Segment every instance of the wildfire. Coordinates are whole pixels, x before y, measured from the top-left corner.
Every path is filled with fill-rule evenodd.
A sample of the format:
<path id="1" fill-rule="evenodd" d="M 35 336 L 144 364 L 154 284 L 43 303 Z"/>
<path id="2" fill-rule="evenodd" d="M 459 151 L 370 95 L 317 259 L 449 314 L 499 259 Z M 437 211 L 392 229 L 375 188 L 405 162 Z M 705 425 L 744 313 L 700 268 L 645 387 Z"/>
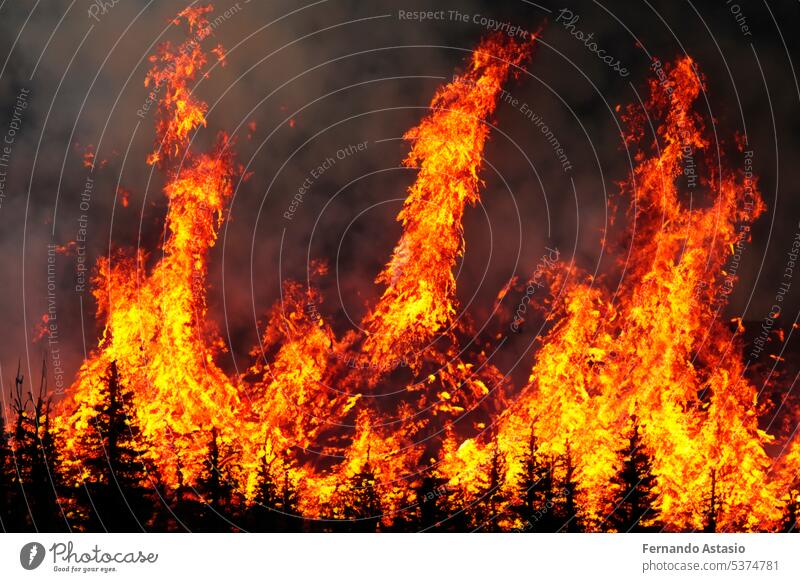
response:
<path id="1" fill-rule="evenodd" d="M 538 454 L 562 460 L 568 450 L 575 469 L 578 502 L 586 511 L 581 517 L 590 528 L 607 529 L 617 491 L 609 485 L 620 467 L 620 453 L 633 418 L 637 416 L 644 447 L 651 456 L 663 526 L 676 529 L 703 529 L 712 488 L 723 509 L 713 509 L 718 528 L 738 531 L 773 525 L 780 516 L 775 500 L 778 484 L 767 479 L 770 463 L 763 446 L 771 439 L 757 428 L 757 389 L 745 380 L 739 338 L 729 331 L 720 311 L 725 265 L 733 246 L 765 208 L 754 184 L 726 167 L 700 183 L 712 203 L 707 208 L 682 202 L 678 181 L 686 155 L 702 156 L 707 146 L 701 121 L 691 108 L 703 85 L 691 58 L 678 59 L 664 80 L 651 82 L 647 114 L 663 121 L 653 139 L 644 138 L 644 112 L 629 108 L 627 143 L 637 149 L 638 164 L 622 193 L 630 196 L 630 253 L 619 267 L 625 270 L 624 282 L 613 295 L 588 277 L 565 271 L 566 291 L 555 303 L 558 321 L 544 339 L 531 373 L 529 385 L 499 422 L 495 443 L 462 445 L 454 454 L 455 475 L 489 456 L 496 445 L 506 459 L 506 483 L 513 483 L 524 471 L 521 463 L 532 434 L 539 440 Z"/>
<path id="2" fill-rule="evenodd" d="M 196 37 L 175 48 L 166 43 L 154 63 L 145 83 L 163 85 L 164 97 L 160 104 L 156 151 L 150 157 L 150 161 L 160 160 L 170 175 L 164 189 L 169 205 L 165 226 L 167 234 L 160 260 L 149 270 L 144 252 L 130 258 L 121 254 L 99 260 L 93 286 L 100 319 L 106 320 L 99 347 L 84 363 L 63 407 L 59 425 L 64 439 L 64 448 L 70 461 L 79 465 L 83 434 L 92 432 L 106 374 L 112 363 L 118 368 L 121 383 L 134 392 L 132 407 L 148 449 L 146 453 L 162 470 L 162 478 L 170 485 L 193 481 L 202 465 L 211 429 L 216 427 L 224 444 L 231 445 L 240 406 L 239 390 L 213 362 L 222 344 L 207 322 L 206 291 L 207 253 L 215 242 L 232 189 L 234 171 L 227 137 L 222 135 L 214 152 L 197 154 L 187 149 L 191 130 L 204 123 L 205 104 L 192 95 L 190 85 L 207 60 L 197 41 L 207 36 L 206 8 L 185 9 L 175 22 L 186 21 Z M 82 477 L 90 480 L 96 477 L 83 470 Z M 176 160 L 172 169 L 166 166 L 171 160 Z"/>
<path id="3" fill-rule="evenodd" d="M 421 349 L 439 333 L 449 331 L 457 314 L 453 269 L 464 248 L 462 218 L 466 205 L 474 205 L 479 199 L 480 180 L 478 175 L 489 130 L 487 119 L 495 109 L 500 92 L 507 77 L 526 60 L 535 36 L 523 45 L 496 36 L 484 41 L 474 52 L 468 70 L 437 92 L 430 106 L 432 114 L 403 137 L 413 145 L 404 162 L 406 166 L 420 168 L 417 179 L 411 188 L 397 220 L 403 224 L 403 233 L 388 264 L 376 281 L 387 286 L 379 302 L 364 321 L 369 333 L 363 349 L 372 356 L 373 363 L 404 357 L 413 366 L 418 358 L 416 351 Z"/>
<path id="4" fill-rule="evenodd" d="M 118 253 L 99 261 L 93 283 L 103 334 L 60 407 L 56 430 L 74 482 L 101 480 L 103 472 L 83 459 L 101 431 L 99 414 L 110 385 L 131 392 L 125 408 L 137 430 L 137 453 L 169 490 L 197 484 L 212 467 L 244 501 L 310 517 L 352 521 L 386 529 L 419 512 L 436 525 L 476 507 L 473 528 L 512 529 L 530 526 L 518 509 L 539 503 L 520 483 L 547 484 L 543 503 L 562 503 L 572 522 L 590 530 L 624 529 L 616 516 L 629 495 L 617 477 L 646 456 L 652 475 L 654 513 L 641 516 L 642 525 L 678 530 L 714 527 L 732 531 L 774 529 L 780 520 L 780 501 L 798 474 L 800 447 L 797 440 L 774 466 L 764 447 L 775 439 L 759 429 L 757 390 L 745 377 L 740 320 L 733 332 L 722 313 L 732 280 L 726 265 L 765 208 L 754 180 L 722 163 L 709 163 L 690 193 L 681 181 L 687 162 L 711 158 L 703 120 L 692 108 L 704 84 L 692 59 L 682 57 L 652 80 L 646 110 L 627 108 L 625 144 L 634 150 L 636 166 L 619 194 L 628 198 L 626 249 L 616 266 L 622 282 L 616 288 L 557 261 L 545 273 L 563 293 L 551 299 L 551 326 L 538 347 L 527 384 L 517 391 L 490 361 L 493 344 L 460 345 L 470 323 L 459 318 L 453 269 L 464 250 L 462 216 L 479 199 L 482 156 L 502 86 L 529 57 L 535 37 L 522 44 L 502 35 L 485 39 L 472 54 L 465 71 L 435 93 L 428 115 L 404 137 L 412 145 L 404 165 L 419 170 L 399 216 L 403 232 L 377 282 L 386 288 L 364 321 L 366 332 L 335 335 L 316 287 L 285 281 L 280 300 L 268 314 L 250 369 L 244 377 L 231 379 L 214 363 L 225 346 L 206 316 L 208 255 L 224 219 L 236 172 L 229 139 L 223 133 L 212 152 L 196 152 L 188 147 L 195 130 L 206 125 L 206 104 L 193 93 L 192 84 L 207 66 L 208 7 L 184 9 L 174 22 L 187 24 L 190 39 L 177 46 L 166 43 L 152 60 L 144 85 L 160 95 L 155 149 L 148 159 L 166 174 L 164 193 L 169 203 L 159 257 Z M 391 405 L 372 396 L 379 385 L 394 389 Z M 438 516 L 438 501 L 448 497 L 454 515 Z M 327 275 L 324 264 L 314 263 L 312 279 Z M 512 292 L 514 279 L 498 293 L 498 303 Z M 221 61 L 225 54 L 219 45 L 210 51 Z M 647 138 L 650 119 L 659 125 Z"/>

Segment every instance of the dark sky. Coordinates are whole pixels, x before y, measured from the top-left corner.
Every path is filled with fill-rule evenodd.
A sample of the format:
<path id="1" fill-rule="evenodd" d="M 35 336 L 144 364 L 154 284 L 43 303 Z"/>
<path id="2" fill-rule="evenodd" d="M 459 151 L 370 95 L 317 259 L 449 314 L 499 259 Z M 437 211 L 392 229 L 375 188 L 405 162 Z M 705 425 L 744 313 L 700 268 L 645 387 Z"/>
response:
<path id="1" fill-rule="evenodd" d="M 600 255 L 599 240 L 607 219 L 606 206 L 629 167 L 614 106 L 633 102 L 648 78 L 651 56 L 666 62 L 686 53 L 693 57 L 708 81 L 700 110 L 707 122 L 714 118 L 717 137 L 726 148 L 737 134 L 746 136 L 769 212 L 758 222 L 738 273 L 741 277 L 729 310 L 747 320 L 761 321 L 773 305 L 793 238 L 800 232 L 798 85 L 793 63 L 800 60 L 794 29 L 800 12 L 797 2 L 601 2 L 329 1 L 307 2 L 216 1 L 215 39 L 228 49 L 227 63 L 195 89 L 210 106 L 207 126 L 195 139 L 204 148 L 222 128 L 236 136 L 239 161 L 253 174 L 237 191 L 211 265 L 211 313 L 233 349 L 224 367 L 243 366 L 256 339 L 255 324 L 276 299 L 282 277 L 304 277 L 308 258 L 328 259 L 333 275 L 324 282 L 327 310 L 346 329 L 348 316 L 358 322 L 379 290 L 372 283 L 401 232 L 394 220 L 414 173 L 399 167 L 408 145 L 396 139 L 420 120 L 436 88 L 454 74 L 493 21 L 543 31 L 527 72 L 507 86 L 510 93 L 544 119 L 568 154 L 571 170 L 565 171 L 544 137 L 518 107 L 501 103 L 486 156 L 482 204 L 466 216 L 467 252 L 459 276 L 459 294 L 480 321 L 510 275 L 528 276 L 548 244 L 593 272 Z M 161 177 L 143 162 L 153 143 L 152 112 L 138 116 L 148 93 L 142 84 L 150 56 L 161 41 L 182 39 L 169 21 L 187 2 L 120 0 L 104 12 L 88 0 L 0 1 L 0 133 L 11 140 L 0 207 L 0 318 L 5 334 L 0 349 L 4 390 L 8 388 L 20 357 L 29 376 L 36 376 L 46 342 L 34 342 L 35 326 L 51 304 L 57 309 L 58 347 L 65 363 L 63 383 L 68 384 L 85 351 L 97 343 L 92 296 L 75 292 L 76 258 L 62 255 L 56 259 L 56 283 L 48 304 L 48 245 L 74 241 L 85 213 L 90 263 L 113 247 L 156 249 L 166 208 Z M 365 141 L 366 148 L 338 162 L 315 183 L 290 222 L 283 216 L 297 190 L 315 167 L 342 148 Z M 626 77 L 612 70 L 563 26 L 566 10 L 579 19 L 573 22 L 628 71 Z M 783 324 L 795 320 L 800 302 L 800 274 L 784 302 Z M 90 175 L 81 160 L 89 144 L 107 164 Z M 80 209 L 87 176 L 95 180 L 89 209 Z M 117 183 L 130 192 L 130 206 L 114 205 Z M 403 16 L 418 10 L 437 11 L 437 18 L 422 22 Z"/>

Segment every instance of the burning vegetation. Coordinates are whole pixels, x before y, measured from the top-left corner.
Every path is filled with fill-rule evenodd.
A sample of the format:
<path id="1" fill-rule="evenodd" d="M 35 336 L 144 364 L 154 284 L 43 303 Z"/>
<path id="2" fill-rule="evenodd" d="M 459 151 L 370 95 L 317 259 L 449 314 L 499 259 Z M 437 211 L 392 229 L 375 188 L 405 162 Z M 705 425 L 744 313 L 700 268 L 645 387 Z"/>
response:
<path id="1" fill-rule="evenodd" d="M 492 116 L 504 85 L 527 62 L 535 42 L 496 34 L 480 42 L 461 73 L 435 93 L 427 116 L 404 136 L 411 148 L 404 164 L 418 171 L 399 216 L 403 232 L 377 281 L 383 293 L 363 321 L 364 332 L 335 333 L 317 288 L 288 280 L 267 318 L 247 373 L 232 379 L 216 363 L 225 346 L 207 315 L 208 252 L 215 244 L 239 170 L 228 137 L 222 133 L 211 151 L 196 151 L 190 139 L 205 122 L 206 105 L 192 92 L 192 84 L 206 69 L 210 7 L 185 9 L 175 21 L 187 25 L 190 39 L 177 47 L 166 43 L 154 57 L 144 85 L 159 91 L 157 141 L 148 161 L 165 173 L 168 205 L 163 243 L 154 256 L 118 251 L 98 262 L 92 284 L 104 332 L 65 397 L 52 411 L 45 393 L 26 396 L 20 375 L 16 384 L 16 426 L 1 427 L 0 462 L 7 478 L 12 457 L 29 455 L 34 463 L 2 486 L 52 483 L 50 520 L 39 529 L 171 529 L 589 531 L 774 531 L 796 527 L 800 442 L 759 427 L 764 408 L 756 387 L 746 378 L 742 334 L 723 318 L 730 256 L 748 240 L 750 225 L 766 210 L 754 179 L 711 157 L 706 127 L 693 106 L 704 85 L 695 62 L 686 57 L 655 69 L 646 110 L 631 105 L 624 114 L 626 142 L 636 163 L 618 198 L 627 201 L 626 232 L 620 237 L 617 286 L 610 275 L 594 278 L 555 257 L 537 277 L 549 277 L 556 292 L 546 302 L 550 324 L 531 360 L 529 382 L 517 387 L 490 361 L 501 337 L 477 340 L 468 314 L 460 313 L 453 270 L 464 251 L 462 216 L 480 198 L 482 158 Z M 679 184 L 691 160 L 693 202 Z M 325 264 L 315 263 L 314 278 L 326 277 Z M 774 443 L 783 454 L 767 454 Z"/>

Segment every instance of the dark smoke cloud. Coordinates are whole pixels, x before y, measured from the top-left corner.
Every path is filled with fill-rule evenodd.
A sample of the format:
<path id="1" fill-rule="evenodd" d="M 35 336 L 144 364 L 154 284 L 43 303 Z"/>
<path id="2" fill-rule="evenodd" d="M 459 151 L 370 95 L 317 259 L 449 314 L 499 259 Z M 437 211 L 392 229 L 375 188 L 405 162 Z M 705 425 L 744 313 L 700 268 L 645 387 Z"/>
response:
<path id="1" fill-rule="evenodd" d="M 328 260 L 332 274 L 321 282 L 326 300 L 323 309 L 343 329 L 360 319 L 381 290 L 372 283 L 401 232 L 394 218 L 415 173 L 400 167 L 408 146 L 397 138 L 421 119 L 436 88 L 453 76 L 492 21 L 544 31 L 527 73 L 508 84 L 509 99 L 500 105 L 487 151 L 482 204 L 466 216 L 467 251 L 459 275 L 459 294 L 480 324 L 488 316 L 495 294 L 512 275 L 529 276 L 548 244 L 590 271 L 602 268 L 599 240 L 607 224 L 607 207 L 628 167 L 614 108 L 635 101 L 649 74 L 648 53 L 666 62 L 688 51 L 707 77 L 709 93 L 705 120 L 715 119 L 718 136 L 728 142 L 746 129 L 769 212 L 758 224 L 738 272 L 741 277 L 729 311 L 757 322 L 770 311 L 800 215 L 798 191 L 798 91 L 790 59 L 797 56 L 797 39 L 784 24 L 796 20 L 798 8 L 742 3 L 740 20 L 724 2 L 711 8 L 665 2 L 619 7 L 590 2 L 549 3 L 472 1 L 398 2 L 267 2 L 216 1 L 214 38 L 229 50 L 226 67 L 216 67 L 196 92 L 211 105 L 207 128 L 197 133 L 196 147 L 207 148 L 219 129 L 236 133 L 238 158 L 253 175 L 239 187 L 211 264 L 211 312 L 232 345 L 228 368 L 246 366 L 248 349 L 256 342 L 256 323 L 278 297 L 281 278 L 305 278 L 308 258 Z M 12 147 L 0 217 L 0 266 L 5 281 L 2 308 L 5 336 L 0 353 L 4 383 L 9 381 L 19 357 L 34 377 L 47 342 L 33 342 L 34 327 L 54 300 L 66 384 L 97 335 L 92 296 L 75 292 L 76 256 L 58 255 L 51 304 L 48 300 L 48 245 L 75 241 L 81 214 L 87 214 L 88 255 L 91 263 L 114 247 L 155 249 L 162 234 L 165 202 L 160 190 L 164 179 L 143 162 L 153 143 L 153 111 L 139 115 L 148 94 L 142 83 L 150 55 L 159 42 L 183 38 L 169 21 L 187 3 L 122 0 L 104 11 L 89 1 L 51 0 L 44 4 L 6 3 L 0 11 L 0 57 L 8 57 L 0 79 L 0 131 L 5 135 L 21 90 L 31 93 Z M 631 73 L 623 78 L 564 27 L 563 8 L 580 17 L 573 26 L 587 33 Z M 80 203 L 89 173 L 81 161 L 89 144 L 106 164 L 94 172 L 90 208 L 84 212 Z M 297 191 L 328 157 L 337 160 L 312 183 L 289 221 L 285 216 Z M 568 173 L 541 128 L 528 117 L 523 103 L 550 129 L 569 159 Z M 510 366 L 532 340 L 528 329 L 503 358 Z M 420 10 L 443 11 L 446 17 L 419 22 L 399 15 Z M 114 199 L 117 182 L 132 194 L 127 209 Z M 792 289 L 785 313 L 795 317 L 799 282 Z M 337 151 L 364 141 L 367 147 L 338 159 Z"/>

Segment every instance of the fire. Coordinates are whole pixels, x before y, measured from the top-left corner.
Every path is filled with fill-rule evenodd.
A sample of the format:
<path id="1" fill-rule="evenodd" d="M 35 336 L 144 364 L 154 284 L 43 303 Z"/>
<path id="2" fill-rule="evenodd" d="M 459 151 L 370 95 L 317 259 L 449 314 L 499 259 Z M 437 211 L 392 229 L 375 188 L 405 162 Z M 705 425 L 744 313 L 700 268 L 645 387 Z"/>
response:
<path id="1" fill-rule="evenodd" d="M 758 390 L 745 378 L 740 319 L 733 330 L 721 313 L 734 280 L 727 263 L 749 239 L 750 226 L 765 210 L 755 180 L 725 164 L 712 163 L 703 120 L 692 107 L 704 85 L 693 60 L 682 57 L 651 81 L 647 111 L 627 108 L 625 143 L 634 150 L 636 165 L 619 196 L 628 199 L 627 225 L 616 269 L 621 285 L 611 286 L 612 274 L 595 279 L 557 260 L 536 273 L 564 292 L 550 299 L 550 327 L 537 349 L 527 384 L 516 390 L 491 362 L 492 341 L 471 342 L 469 319 L 459 317 L 453 268 L 464 251 L 463 214 L 480 199 L 482 156 L 503 85 L 529 57 L 535 37 L 524 43 L 494 35 L 477 46 L 464 71 L 435 93 L 427 116 L 404 136 L 412 146 L 404 165 L 419 170 L 398 218 L 404 230 L 377 282 L 386 288 L 364 320 L 365 333 L 350 331 L 338 338 L 314 281 L 328 273 L 323 263 L 314 263 L 310 285 L 284 281 L 280 300 L 269 312 L 246 375 L 231 379 L 215 363 L 225 346 L 207 317 L 207 258 L 223 222 L 237 171 L 226 134 L 209 153 L 188 148 L 194 132 L 206 125 L 207 106 L 191 89 L 208 64 L 209 7 L 184 9 L 174 22 L 187 25 L 190 39 L 179 45 L 165 44 L 152 60 L 144 85 L 160 95 L 155 148 L 147 161 L 165 172 L 166 230 L 158 257 L 118 252 L 98 262 L 93 288 L 103 329 L 98 346 L 83 364 L 56 420 L 59 442 L 74 482 L 99 481 L 103 473 L 82 458 L 100 431 L 98 416 L 110 384 L 130 392 L 129 410 L 138 431 L 137 453 L 171 491 L 200 483 L 211 462 L 245 504 L 262 503 L 288 514 L 363 524 L 367 529 L 399 527 L 403 522 L 503 530 L 529 528 L 537 494 L 565 519 L 561 529 L 621 530 L 620 506 L 652 505 L 640 525 L 677 530 L 708 529 L 743 531 L 778 528 L 783 497 L 796 489 L 800 447 L 796 439 L 776 463 L 765 450 L 776 439 L 759 428 Z M 631 502 L 619 475 L 638 473 L 653 489 Z M 709 170 L 690 189 L 680 181 L 689 161 Z M 513 278 L 497 295 L 502 302 L 517 284 Z M 221 61 L 225 54 L 219 45 L 210 51 Z M 650 119 L 658 128 L 647 138 Z"/>
<path id="2" fill-rule="evenodd" d="M 173 485 L 194 479 L 201 467 L 211 429 L 216 427 L 227 445 L 233 442 L 236 415 L 241 407 L 239 389 L 215 364 L 213 359 L 223 345 L 207 322 L 206 294 L 207 252 L 214 245 L 232 189 L 234 170 L 227 137 L 222 135 L 214 152 L 197 154 L 187 150 L 191 131 L 204 123 L 205 104 L 192 95 L 190 85 L 207 60 L 194 38 L 178 47 L 163 46 L 145 83 L 164 85 L 157 131 L 157 147 L 149 161 L 160 161 L 164 166 L 176 160 L 163 191 L 170 203 L 165 225 L 167 235 L 159 261 L 150 269 L 144 252 L 132 258 L 121 254 L 99 260 L 93 287 L 100 319 L 106 320 L 99 347 L 83 365 L 67 399 L 63 403 L 60 427 L 68 460 L 80 465 L 82 433 L 94 431 L 93 423 L 107 370 L 114 364 L 118 369 L 121 382 L 135 393 L 133 405 L 143 438 L 148 444 L 147 456 L 160 466 L 165 482 Z M 208 7 L 184 10 L 175 22 L 186 21 L 198 40 L 206 37 Z M 83 471 L 82 477 L 90 480 L 96 477 Z"/>
<path id="3" fill-rule="evenodd" d="M 630 253 L 619 266 L 626 274 L 616 294 L 586 276 L 565 269 L 566 292 L 553 303 L 559 318 L 536 355 L 528 386 L 498 423 L 496 443 L 507 460 L 506 482 L 513 482 L 524 470 L 520 463 L 532 433 L 539 441 L 539 454 L 562 459 L 569 449 L 579 485 L 578 499 L 585 512 L 581 517 L 590 528 L 607 529 L 615 497 L 612 479 L 620 467 L 620 454 L 633 417 L 637 416 L 644 446 L 652 459 L 662 525 L 675 530 L 702 529 L 712 485 L 723 506 L 714 516 L 718 528 L 739 531 L 773 526 L 780 515 L 775 500 L 779 484 L 767 480 L 771 462 L 763 447 L 771 440 L 757 426 L 757 389 L 744 378 L 741 339 L 730 331 L 719 310 L 724 301 L 724 268 L 734 246 L 765 208 L 754 184 L 723 166 L 721 175 L 713 174 L 701 184 L 712 203 L 707 207 L 683 203 L 677 181 L 687 155 L 702 156 L 708 146 L 701 121 L 691 108 L 703 85 L 690 58 L 676 61 L 665 80 L 650 83 L 649 116 L 664 120 L 653 143 L 645 136 L 642 113 L 629 108 L 627 143 L 637 149 L 638 164 L 622 193 L 629 195 Z M 488 459 L 493 443 L 466 443 L 453 453 L 454 482 L 464 470 Z"/>
<path id="4" fill-rule="evenodd" d="M 416 351 L 422 349 L 439 333 L 449 331 L 457 314 L 453 269 L 464 248 L 462 218 L 466 205 L 474 205 L 479 199 L 480 180 L 478 175 L 489 130 L 486 119 L 494 112 L 504 81 L 527 59 L 531 43 L 520 44 L 493 37 L 478 46 L 466 71 L 437 92 L 430 106 L 432 114 L 403 137 L 413 145 L 404 162 L 406 166 L 420 168 L 417 179 L 411 188 L 397 220 L 403 224 L 403 233 L 389 262 L 376 281 L 387 286 L 379 302 L 364 321 L 369 333 L 363 348 L 377 363 L 404 356 L 413 366 L 417 358 Z"/>

